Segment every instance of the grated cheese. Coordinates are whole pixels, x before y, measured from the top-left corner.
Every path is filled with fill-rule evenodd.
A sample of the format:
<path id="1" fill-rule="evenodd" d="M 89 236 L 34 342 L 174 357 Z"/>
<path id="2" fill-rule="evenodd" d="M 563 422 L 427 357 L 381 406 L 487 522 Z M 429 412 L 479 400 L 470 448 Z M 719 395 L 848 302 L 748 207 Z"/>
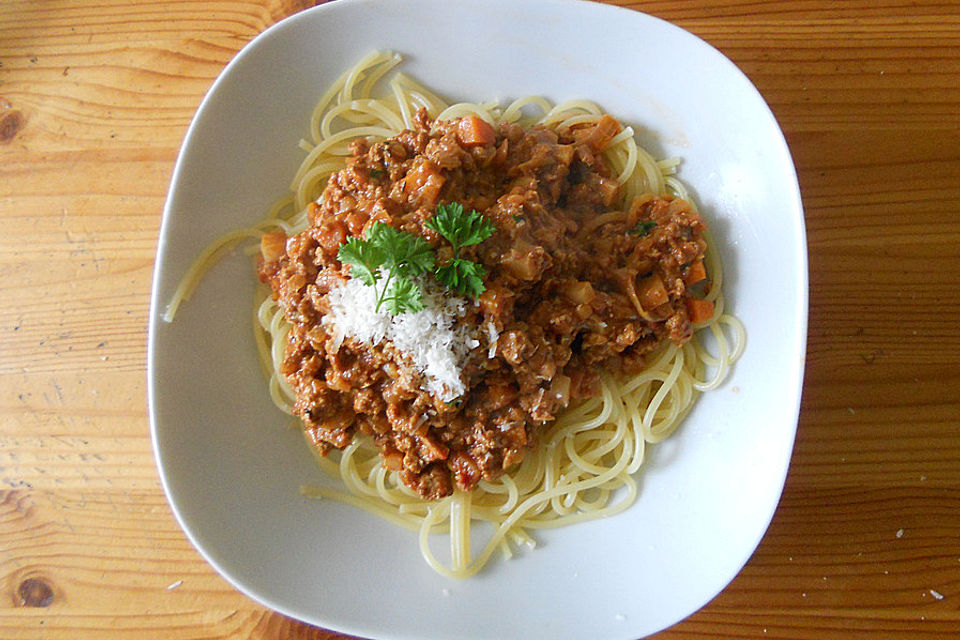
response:
<path id="1" fill-rule="evenodd" d="M 479 345 L 479 341 L 472 335 L 469 327 L 456 321 L 465 314 L 467 301 L 462 298 L 445 295 L 430 281 L 421 281 L 424 309 L 418 312 L 409 312 L 391 316 L 386 310 L 376 311 L 376 291 L 357 279 L 352 278 L 329 292 L 327 299 L 331 311 L 323 318 L 323 324 L 334 327 L 332 349 L 338 349 L 344 338 L 351 338 L 361 343 L 374 346 L 387 341 L 403 354 L 424 377 L 423 389 L 447 403 L 461 396 L 467 390 L 461 378 L 463 364 L 469 351 Z"/>

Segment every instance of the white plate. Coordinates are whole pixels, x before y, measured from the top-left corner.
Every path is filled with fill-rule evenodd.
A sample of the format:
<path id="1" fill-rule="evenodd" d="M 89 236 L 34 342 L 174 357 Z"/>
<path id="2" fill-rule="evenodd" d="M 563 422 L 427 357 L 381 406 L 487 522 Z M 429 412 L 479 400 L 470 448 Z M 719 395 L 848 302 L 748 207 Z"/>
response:
<path id="1" fill-rule="evenodd" d="M 293 16 L 259 35 L 228 65 L 204 100 L 188 132 L 174 172 L 163 220 L 154 284 L 149 341 L 149 391 L 151 426 L 159 471 L 175 515 L 197 550 L 233 585 L 264 605 L 313 624 L 364 637 L 400 639 L 632 639 L 664 629 L 703 606 L 735 576 L 763 536 L 781 493 L 796 430 L 805 348 L 807 301 L 806 253 L 802 211 L 795 171 L 783 136 L 762 97 L 734 65 L 706 43 L 673 25 L 630 10 L 570 0 L 340 0 Z M 302 156 L 296 141 L 308 135 L 308 117 L 318 96 L 342 71 L 371 49 L 392 49 L 405 55 L 403 70 L 451 99 L 477 101 L 540 94 L 552 100 L 589 97 L 623 120 L 645 130 L 641 140 L 658 156 L 682 155 L 681 175 L 699 201 L 723 253 L 728 304 L 748 331 L 748 348 L 724 387 L 702 397 L 685 423 L 669 441 L 653 448 L 640 476 L 638 503 L 619 516 L 537 535 L 541 546 L 509 561 L 497 560 L 478 577 L 454 582 L 432 572 L 419 556 L 415 536 L 347 506 L 302 498 L 297 487 L 322 480 L 301 437 L 271 405 L 257 361 L 250 327 L 254 278 L 248 258 L 232 255 L 211 272 L 171 325 L 159 318 L 190 261 L 218 234 L 257 220 L 285 189 Z"/>

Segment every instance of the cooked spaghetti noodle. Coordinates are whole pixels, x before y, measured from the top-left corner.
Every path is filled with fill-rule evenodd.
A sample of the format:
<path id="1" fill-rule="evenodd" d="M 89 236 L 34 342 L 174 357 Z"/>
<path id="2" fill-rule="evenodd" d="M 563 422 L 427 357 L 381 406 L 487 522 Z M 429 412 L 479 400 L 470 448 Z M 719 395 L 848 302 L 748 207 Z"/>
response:
<path id="1" fill-rule="evenodd" d="M 400 480 L 398 472 L 382 464 L 381 453 L 368 438 L 357 436 L 344 449 L 316 459 L 326 473 L 341 480 L 345 490 L 320 486 L 302 487 L 304 495 L 331 499 L 357 506 L 418 534 L 422 554 L 433 569 L 446 576 L 462 578 L 477 573 L 496 551 L 509 558 L 519 546 L 535 546 L 530 532 L 616 514 L 632 504 L 638 491 L 633 476 L 643 463 L 646 443 L 659 442 L 672 434 L 690 410 L 698 393 L 719 387 L 745 346 L 744 330 L 736 318 L 724 312 L 721 263 L 708 237 L 705 262 L 712 281 L 704 299 L 715 306 L 710 320 L 693 325 L 698 334 L 680 347 L 666 341 L 638 374 L 623 377 L 601 376 L 599 394 L 565 410 L 541 432 L 539 443 L 511 471 L 492 481 L 482 479 L 472 491 L 458 490 L 439 500 L 427 501 Z M 435 122 L 475 115 L 492 126 L 517 122 L 559 129 L 598 122 L 605 114 L 595 105 L 582 99 L 554 106 L 540 97 L 523 97 L 503 107 L 496 103 L 450 105 L 414 80 L 393 70 L 401 58 L 396 54 L 374 52 L 364 57 L 333 84 L 315 107 L 310 122 L 311 140 L 299 143 L 306 156 L 291 182 L 292 195 L 277 203 L 262 222 L 226 235 L 199 257 L 177 290 L 165 316 L 170 321 L 180 301 L 188 297 L 202 273 L 227 250 L 246 238 L 259 238 L 264 232 L 279 230 L 290 236 L 308 226 L 307 206 L 319 198 L 330 177 L 344 167 L 354 140 L 384 140 L 414 126 L 416 112 L 424 108 Z M 678 160 L 657 161 L 635 142 L 634 130 L 625 126 L 603 147 L 603 156 L 619 185 L 617 200 L 621 207 L 646 195 L 691 199 L 675 174 Z M 281 372 L 290 326 L 278 301 L 263 287 L 255 311 L 256 340 L 273 400 L 284 412 L 294 415 L 295 392 Z M 432 536 L 447 536 L 450 548 L 449 565 L 437 558 L 429 542 Z M 625 214 L 616 210 L 583 224 L 581 234 L 599 226 Z M 474 536 L 485 539 L 482 546 L 474 544 Z"/>

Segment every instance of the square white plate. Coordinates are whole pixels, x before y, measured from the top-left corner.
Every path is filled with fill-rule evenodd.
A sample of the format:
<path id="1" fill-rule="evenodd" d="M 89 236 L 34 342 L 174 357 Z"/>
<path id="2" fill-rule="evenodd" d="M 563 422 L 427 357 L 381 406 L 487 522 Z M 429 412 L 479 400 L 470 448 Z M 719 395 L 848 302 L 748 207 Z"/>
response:
<path id="1" fill-rule="evenodd" d="M 188 132 L 174 172 L 163 220 L 154 284 L 149 341 L 149 397 L 152 434 L 161 478 L 174 512 L 191 542 L 226 579 L 258 602 L 306 622 L 364 637 L 399 639 L 630 639 L 656 632 L 693 613 L 727 585 L 757 547 L 779 500 L 796 431 L 804 359 L 807 315 L 807 268 L 803 215 L 796 175 L 783 135 L 759 92 L 727 58 L 689 32 L 635 11 L 571 0 L 339 0 L 295 15 L 259 35 L 228 65 L 204 100 Z M 673 438 L 648 450 L 637 503 L 619 516 L 537 534 L 539 546 L 508 561 L 496 560 L 475 578 L 453 582 L 434 573 L 419 556 L 415 535 L 345 505 L 302 498 L 298 487 L 323 481 L 300 435 L 272 405 L 256 357 L 251 327 L 254 275 L 248 258 L 234 254 L 215 267 L 169 325 L 160 318 L 180 278 L 201 250 L 222 233 L 252 223 L 282 194 L 302 156 L 296 141 L 308 135 L 308 117 L 321 92 L 344 70 L 371 49 L 394 50 L 406 57 L 402 70 L 451 100 L 484 101 L 538 93 L 553 101 L 587 97 L 639 131 L 641 142 L 658 157 L 682 156 L 681 174 L 711 225 L 725 265 L 727 306 L 747 327 L 748 347 L 724 387 L 703 396 Z"/>

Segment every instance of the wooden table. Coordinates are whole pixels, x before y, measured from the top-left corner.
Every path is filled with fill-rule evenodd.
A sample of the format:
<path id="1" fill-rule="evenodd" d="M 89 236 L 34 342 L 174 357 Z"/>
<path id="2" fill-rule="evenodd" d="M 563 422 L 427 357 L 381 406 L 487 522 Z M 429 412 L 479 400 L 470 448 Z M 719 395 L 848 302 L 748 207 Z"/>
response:
<path id="1" fill-rule="evenodd" d="M 914 639 L 960 637 L 960 9 L 956 2 L 893 0 L 759 2 L 755 0 L 661 1 L 619 3 L 665 18 L 699 35 L 729 56 L 756 83 L 784 128 L 799 171 L 809 233 L 811 300 L 806 380 L 796 448 L 780 507 L 760 547 L 735 581 L 708 606 L 656 638 Z M 105 0 L 7 1 L 0 6 L 0 510 L 0 638 L 128 639 L 189 638 L 339 638 L 263 609 L 233 589 L 202 560 L 175 523 L 160 487 L 149 440 L 145 383 L 145 345 L 151 275 L 164 198 L 177 150 L 200 99 L 228 60 L 257 33 L 309 3 L 258 0 L 213 2 Z"/>

